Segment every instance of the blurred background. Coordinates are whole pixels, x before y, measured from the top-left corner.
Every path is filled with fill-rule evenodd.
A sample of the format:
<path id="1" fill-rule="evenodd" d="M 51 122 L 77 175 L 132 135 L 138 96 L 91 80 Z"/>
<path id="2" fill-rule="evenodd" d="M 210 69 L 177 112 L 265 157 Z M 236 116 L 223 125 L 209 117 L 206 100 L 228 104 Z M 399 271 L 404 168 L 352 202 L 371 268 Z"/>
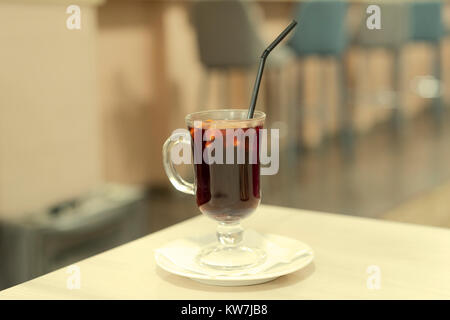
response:
<path id="1" fill-rule="evenodd" d="M 294 18 L 299 22 L 295 32 L 271 54 L 265 71 L 257 108 L 268 113 L 267 127 L 280 129 L 280 170 L 276 176 L 263 176 L 263 203 L 268 204 L 449 228 L 450 219 L 450 2 L 431 0 L 426 1 L 248 0 L 205 1 L 185 0 L 87 0 L 79 1 L 50 0 L 0 0 L 0 290 L 75 262 L 199 214 L 194 198 L 180 193 L 170 186 L 163 169 L 161 147 L 174 128 L 184 128 L 184 115 L 193 111 L 222 108 L 247 108 L 260 54 L 268 43 Z M 381 29 L 368 29 L 367 19 L 375 12 L 367 9 L 375 4 L 381 13 Z M 67 27 L 74 12 L 71 4 L 80 9 L 80 28 Z M 193 176 L 189 168 L 180 168 L 186 176 Z"/>

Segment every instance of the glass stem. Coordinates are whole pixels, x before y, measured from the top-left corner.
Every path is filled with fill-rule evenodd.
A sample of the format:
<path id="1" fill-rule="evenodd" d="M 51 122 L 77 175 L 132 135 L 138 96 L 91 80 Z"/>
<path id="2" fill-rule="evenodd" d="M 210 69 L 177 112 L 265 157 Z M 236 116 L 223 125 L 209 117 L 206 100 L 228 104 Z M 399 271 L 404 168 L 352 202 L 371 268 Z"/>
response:
<path id="1" fill-rule="evenodd" d="M 219 223 L 217 229 L 217 237 L 222 246 L 229 247 L 237 247 L 242 242 L 243 238 L 243 229 L 240 223 L 239 222 L 235 223 Z"/>

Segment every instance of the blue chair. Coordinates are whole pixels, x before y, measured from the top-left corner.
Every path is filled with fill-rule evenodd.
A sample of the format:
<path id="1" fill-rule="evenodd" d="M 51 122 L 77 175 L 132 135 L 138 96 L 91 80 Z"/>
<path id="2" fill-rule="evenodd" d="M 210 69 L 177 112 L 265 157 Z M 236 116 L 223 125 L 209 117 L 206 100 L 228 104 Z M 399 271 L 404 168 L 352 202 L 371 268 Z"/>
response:
<path id="1" fill-rule="evenodd" d="M 395 129 L 400 129 L 404 122 L 404 112 L 400 92 L 400 85 L 402 69 L 401 58 L 401 51 L 403 47 L 408 40 L 409 34 L 409 25 L 410 17 L 408 5 L 402 1 L 378 1 L 380 2 L 369 3 L 380 7 L 381 15 L 381 29 L 369 30 L 366 25 L 366 19 L 363 19 L 354 39 L 353 44 L 367 50 L 378 48 L 384 48 L 390 51 L 393 57 L 392 83 L 393 89 L 393 104 L 392 121 Z M 366 10 L 367 6 L 362 6 L 363 10 L 363 16 L 366 17 Z"/>
<path id="2" fill-rule="evenodd" d="M 439 43 L 444 34 L 444 29 L 441 14 L 443 7 L 442 1 L 437 1 L 430 0 L 421 2 L 415 1 L 410 4 L 410 11 L 411 33 L 410 37 L 412 41 L 421 41 L 433 43 Z"/>
<path id="3" fill-rule="evenodd" d="M 331 58 L 335 59 L 339 69 L 337 81 L 340 87 L 339 120 L 339 124 L 346 147 L 351 145 L 352 135 L 351 120 L 347 100 L 347 80 L 345 63 L 343 58 L 348 42 L 347 36 L 346 19 L 348 5 L 345 1 L 333 0 L 309 0 L 301 3 L 296 7 L 294 15 L 299 24 L 288 45 L 294 50 L 299 60 L 305 57 L 314 55 L 323 58 Z M 302 100 L 300 92 L 296 101 L 301 105 L 293 110 L 297 112 L 292 117 L 293 121 L 297 121 L 300 125 L 299 139 L 297 147 L 302 147 L 301 134 L 301 123 L 303 119 Z M 325 106 L 321 106 L 322 122 L 324 115 L 327 111 Z M 299 81 L 300 87 L 304 81 L 303 76 L 300 70 Z"/>
<path id="4" fill-rule="evenodd" d="M 442 1 L 429 0 L 427 1 L 414 2 L 410 4 L 410 30 L 411 28 L 410 40 L 416 42 L 425 42 L 433 46 L 434 54 L 433 77 L 439 84 L 436 88 L 440 88 L 442 62 L 441 51 L 441 40 L 444 35 L 444 28 L 441 14 L 443 7 Z M 433 97 L 432 108 L 436 120 L 440 120 L 443 109 L 441 94 L 442 89 L 437 92 Z"/>

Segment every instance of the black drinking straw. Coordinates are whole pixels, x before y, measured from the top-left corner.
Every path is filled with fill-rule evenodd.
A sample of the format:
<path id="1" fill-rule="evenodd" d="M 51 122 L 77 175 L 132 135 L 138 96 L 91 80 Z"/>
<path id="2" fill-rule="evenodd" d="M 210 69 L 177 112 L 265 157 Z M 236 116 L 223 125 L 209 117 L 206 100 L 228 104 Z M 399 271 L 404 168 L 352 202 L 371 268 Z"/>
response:
<path id="1" fill-rule="evenodd" d="M 261 58 L 258 71 L 253 90 L 252 95 L 251 102 L 249 108 L 247 117 L 248 119 L 253 118 L 254 113 L 262 76 L 265 63 L 266 59 L 271 51 L 280 43 L 297 24 L 297 23 L 294 19 L 278 36 L 264 51 L 261 56 Z"/>

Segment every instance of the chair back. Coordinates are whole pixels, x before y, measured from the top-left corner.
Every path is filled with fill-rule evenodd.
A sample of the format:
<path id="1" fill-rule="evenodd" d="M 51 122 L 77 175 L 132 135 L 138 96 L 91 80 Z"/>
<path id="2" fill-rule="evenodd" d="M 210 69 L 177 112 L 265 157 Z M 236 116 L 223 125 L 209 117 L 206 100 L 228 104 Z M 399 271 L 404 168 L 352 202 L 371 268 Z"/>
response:
<path id="1" fill-rule="evenodd" d="M 366 25 L 368 15 L 365 11 L 367 6 L 363 6 L 364 10 L 363 18 L 360 26 L 355 38 L 355 44 L 365 47 L 383 47 L 391 49 L 400 48 L 408 39 L 410 31 L 409 30 L 410 13 L 408 5 L 402 1 L 382 1 L 374 4 L 379 6 L 381 10 L 381 29 L 368 29 Z"/>
<path id="2" fill-rule="evenodd" d="M 289 43 L 293 50 L 299 55 L 339 55 L 345 50 L 347 43 L 346 17 L 347 13 L 348 5 L 345 1 L 333 0 L 311 0 L 300 3 L 295 10 L 295 18 L 299 24 Z"/>
<path id="3" fill-rule="evenodd" d="M 191 19 L 196 33 L 201 63 L 208 68 L 216 68 L 251 67 L 258 63 L 258 58 L 264 49 L 262 42 L 258 35 L 256 28 L 249 9 L 244 2 L 236 0 L 221 0 L 219 1 L 198 1 L 193 4 L 191 15 Z"/>
<path id="4" fill-rule="evenodd" d="M 442 1 L 426 1 L 414 2 L 410 4 L 410 15 L 411 19 L 410 23 L 411 31 L 410 38 L 414 41 L 439 42 L 444 34 L 444 29 L 441 15 L 442 9 Z"/>

